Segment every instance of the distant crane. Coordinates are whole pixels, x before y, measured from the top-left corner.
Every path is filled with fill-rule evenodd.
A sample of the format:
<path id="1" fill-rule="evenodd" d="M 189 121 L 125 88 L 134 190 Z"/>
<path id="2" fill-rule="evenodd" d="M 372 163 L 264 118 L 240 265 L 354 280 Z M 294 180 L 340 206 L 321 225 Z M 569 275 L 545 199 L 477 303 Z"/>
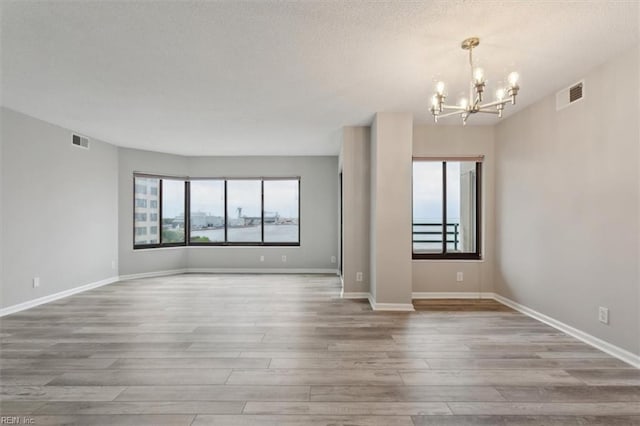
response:
<path id="1" fill-rule="evenodd" d="M 236 209 L 238 213 L 238 219 L 242 218 L 241 217 L 243 208 L 241 207 L 239 207 Z"/>

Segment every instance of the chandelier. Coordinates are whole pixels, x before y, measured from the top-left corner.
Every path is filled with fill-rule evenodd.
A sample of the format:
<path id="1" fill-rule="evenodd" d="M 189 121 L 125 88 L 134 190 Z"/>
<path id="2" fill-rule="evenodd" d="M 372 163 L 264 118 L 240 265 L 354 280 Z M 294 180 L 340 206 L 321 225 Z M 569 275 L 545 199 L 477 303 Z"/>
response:
<path id="1" fill-rule="evenodd" d="M 462 98 L 457 105 L 449 105 L 445 104 L 445 84 L 441 81 L 436 84 L 436 92 L 432 98 L 432 105 L 430 109 L 436 123 L 441 118 L 460 115 L 465 126 L 469 115 L 477 113 L 483 113 L 496 114 L 501 119 L 504 107 L 508 102 L 515 106 L 515 100 L 519 89 L 518 82 L 519 76 L 517 72 L 509 73 L 508 80 L 509 85 L 507 89 L 499 88 L 496 92 L 494 101 L 483 104 L 483 95 L 486 85 L 486 80 L 482 68 L 474 68 L 472 53 L 473 49 L 479 45 L 479 38 L 473 37 L 464 40 L 461 44 L 461 49 L 469 51 L 469 62 L 471 70 L 471 81 L 469 89 L 469 98 Z"/>

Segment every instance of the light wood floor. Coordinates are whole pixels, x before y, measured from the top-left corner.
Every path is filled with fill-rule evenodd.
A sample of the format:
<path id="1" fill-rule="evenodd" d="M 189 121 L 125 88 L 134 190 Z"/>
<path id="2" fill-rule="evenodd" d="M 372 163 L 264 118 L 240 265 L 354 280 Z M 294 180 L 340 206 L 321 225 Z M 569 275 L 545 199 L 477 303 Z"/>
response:
<path id="1" fill-rule="evenodd" d="M 424 310 L 411 313 L 372 312 L 365 301 L 340 300 L 338 279 L 327 276 L 198 275 L 192 274 L 117 283 L 5 317 L 1 321 L 1 414 L 32 417 L 35 425 L 66 424 L 91 425 L 317 425 L 592 425 L 640 425 L 640 371 L 547 326 L 511 310 L 475 311 Z"/>

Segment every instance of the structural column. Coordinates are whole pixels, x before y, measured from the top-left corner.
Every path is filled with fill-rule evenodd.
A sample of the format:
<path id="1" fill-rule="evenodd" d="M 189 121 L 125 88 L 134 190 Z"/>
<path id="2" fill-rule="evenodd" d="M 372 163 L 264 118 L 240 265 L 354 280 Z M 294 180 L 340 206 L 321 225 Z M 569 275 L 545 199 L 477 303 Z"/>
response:
<path id="1" fill-rule="evenodd" d="M 375 115 L 371 131 L 370 196 L 371 211 L 370 226 L 370 275 L 371 305 L 376 310 L 414 310 L 411 302 L 412 286 L 412 262 L 411 258 L 412 220 L 411 208 L 412 204 L 412 164 L 413 118 L 410 113 L 400 113 L 382 112 Z"/>

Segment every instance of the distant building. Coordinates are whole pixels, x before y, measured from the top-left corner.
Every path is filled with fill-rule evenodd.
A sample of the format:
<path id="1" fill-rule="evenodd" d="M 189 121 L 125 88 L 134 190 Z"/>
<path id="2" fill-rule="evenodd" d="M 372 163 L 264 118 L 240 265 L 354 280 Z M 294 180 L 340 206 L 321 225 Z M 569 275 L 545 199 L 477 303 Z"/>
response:
<path id="1" fill-rule="evenodd" d="M 190 223 L 191 229 L 199 229 L 218 228 L 224 226 L 224 217 L 220 216 L 216 216 L 210 215 L 204 212 L 192 212 L 190 218 Z"/>
<path id="2" fill-rule="evenodd" d="M 137 177 L 135 181 L 135 188 L 134 192 L 135 196 L 134 212 L 135 244 L 158 244 L 159 240 L 160 232 L 158 224 L 159 220 L 159 180 L 154 178 L 141 178 Z"/>

